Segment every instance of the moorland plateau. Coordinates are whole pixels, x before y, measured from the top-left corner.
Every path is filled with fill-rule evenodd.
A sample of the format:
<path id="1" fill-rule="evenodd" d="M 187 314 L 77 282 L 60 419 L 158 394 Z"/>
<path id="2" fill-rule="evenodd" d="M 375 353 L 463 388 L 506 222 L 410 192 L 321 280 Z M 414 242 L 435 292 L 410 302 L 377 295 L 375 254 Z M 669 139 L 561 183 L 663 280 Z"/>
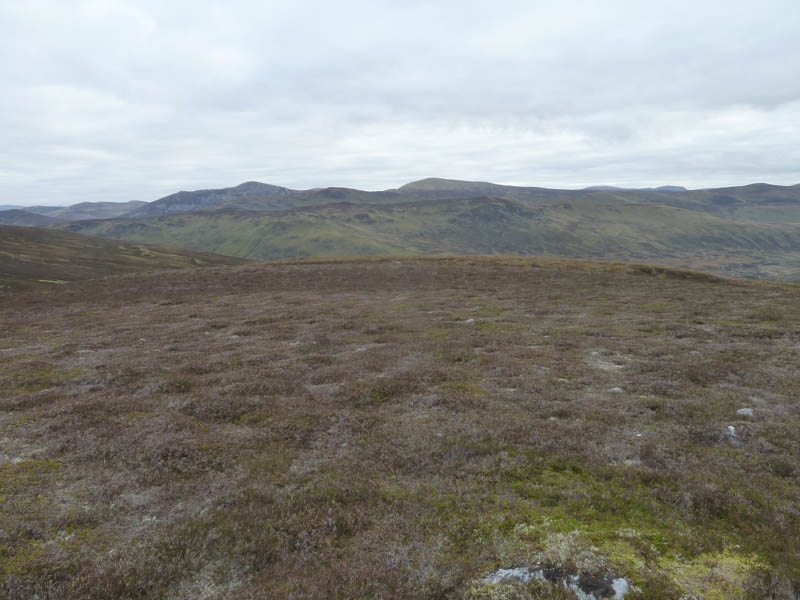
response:
<path id="1" fill-rule="evenodd" d="M 209 598 L 363 598 L 568 599 L 576 596 L 549 582 L 485 582 L 498 568 L 541 567 L 591 578 L 625 578 L 631 599 L 793 599 L 800 588 L 800 288 L 793 285 L 723 279 L 702 273 L 641 265 L 544 258 L 406 256 L 257 263 L 39 229 L 7 228 L 0 236 L 19 240 L 3 247 L 0 334 L 0 597 L 12 599 Z M 248 220 L 252 239 L 228 253 L 280 255 L 257 241 L 285 226 L 284 248 L 330 249 L 314 239 L 372 240 L 389 253 L 413 239 L 419 252 L 437 236 L 444 247 L 460 242 L 454 231 L 475 232 L 462 248 L 499 250 L 516 239 L 509 225 L 548 223 L 594 248 L 612 221 L 619 230 L 619 253 L 634 215 L 654 210 L 666 230 L 684 218 L 686 244 L 739 243 L 718 255 L 755 256 L 771 243 L 782 270 L 797 238 L 795 227 L 744 220 L 794 210 L 791 204 L 702 210 L 667 204 L 605 204 L 606 222 L 576 217 L 588 208 L 579 202 L 542 206 L 492 195 L 492 199 L 418 200 L 416 205 L 350 205 L 256 215 L 230 210 L 76 223 L 85 232 L 180 241 L 184 228 L 217 226 L 222 247 L 229 223 Z M 505 236 L 492 241 L 472 221 Z M 662 250 L 638 238 L 637 252 Z M 519 239 L 532 240 L 535 229 L 520 229 Z M 586 233 L 594 221 L 598 238 Z"/>

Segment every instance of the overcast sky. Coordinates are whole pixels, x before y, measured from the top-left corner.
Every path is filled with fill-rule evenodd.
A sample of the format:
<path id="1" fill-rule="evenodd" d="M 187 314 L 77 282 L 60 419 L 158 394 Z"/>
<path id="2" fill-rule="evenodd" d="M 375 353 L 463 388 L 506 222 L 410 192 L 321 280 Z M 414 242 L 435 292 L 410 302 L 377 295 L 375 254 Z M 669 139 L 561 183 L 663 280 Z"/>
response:
<path id="1" fill-rule="evenodd" d="M 231 186 L 250 179 L 296 188 L 336 185 L 372 189 L 390 188 L 427 176 L 494 181 L 498 183 L 572 188 L 595 184 L 642 186 L 670 184 L 705 187 L 761 182 L 800 184 L 800 1 L 610 0 L 379 1 L 158 1 L 0 0 L 0 204 L 68 204 L 83 201 L 153 200 L 178 190 Z"/>

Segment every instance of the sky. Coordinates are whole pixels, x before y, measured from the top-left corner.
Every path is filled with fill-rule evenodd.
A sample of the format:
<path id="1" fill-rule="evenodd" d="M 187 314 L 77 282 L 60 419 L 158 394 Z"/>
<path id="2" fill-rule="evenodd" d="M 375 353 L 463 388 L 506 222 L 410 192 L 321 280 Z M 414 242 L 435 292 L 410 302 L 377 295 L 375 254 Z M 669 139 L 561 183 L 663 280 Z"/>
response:
<path id="1" fill-rule="evenodd" d="M 717 187 L 759 182 L 800 184 L 800 4 L 797 0 L 581 0 L 297 1 L 0 0 L 0 203 L 65 205 L 85 201 L 153 200 L 179 190 L 228 187 L 250 179 L 298 189 L 327 186 L 387 189 L 428 176 L 575 189 L 589 185 Z"/>

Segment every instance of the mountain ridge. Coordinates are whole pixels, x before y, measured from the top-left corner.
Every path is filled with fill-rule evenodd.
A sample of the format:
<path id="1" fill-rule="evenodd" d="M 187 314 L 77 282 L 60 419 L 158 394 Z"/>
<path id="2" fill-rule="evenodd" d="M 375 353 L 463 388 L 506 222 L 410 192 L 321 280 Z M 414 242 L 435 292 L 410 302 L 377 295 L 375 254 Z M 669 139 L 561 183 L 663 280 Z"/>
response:
<path id="1" fill-rule="evenodd" d="M 65 230 L 106 237 L 172 245 L 261 260 L 321 256 L 355 256 L 389 254 L 493 254 L 538 255 L 646 262 L 689 268 L 702 268 L 725 275 L 800 281 L 800 224 L 739 223 L 686 208 L 645 203 L 591 205 L 569 202 L 539 205 L 501 198 L 478 198 L 431 199 L 379 204 L 343 202 L 271 212 L 247 211 L 233 208 L 147 218 L 76 222 L 61 226 Z"/>
<path id="2" fill-rule="evenodd" d="M 231 188 L 208 189 L 191 191 L 180 191 L 161 198 L 129 212 L 126 216 L 135 217 L 157 216 L 185 212 L 191 212 L 198 209 L 216 205 L 235 198 L 254 195 L 267 196 L 281 196 L 290 194 L 295 191 L 284 187 L 253 181 L 248 181 Z"/>
<path id="3" fill-rule="evenodd" d="M 44 227 L 60 223 L 60 220 L 44 215 L 21 209 L 0 210 L 0 225 L 9 225 L 33 227 Z"/>
<path id="4" fill-rule="evenodd" d="M 8 210 L 15 209 L 48 216 L 64 221 L 126 217 L 135 218 L 194 212 L 207 209 L 240 208 L 245 210 L 278 211 L 301 206 L 325 205 L 333 202 L 348 201 L 382 204 L 415 199 L 423 199 L 490 196 L 541 203 L 554 203 L 580 199 L 585 202 L 635 203 L 644 200 L 659 203 L 664 202 L 685 206 L 692 202 L 709 204 L 708 195 L 736 194 L 740 195 L 765 194 L 777 195 L 783 190 L 794 197 L 782 199 L 784 203 L 800 202 L 800 195 L 794 196 L 800 184 L 785 186 L 761 183 L 715 188 L 689 190 L 681 186 L 663 186 L 652 188 L 627 188 L 603 185 L 590 186 L 582 189 L 566 189 L 498 184 L 484 181 L 470 181 L 430 177 L 403 184 L 397 188 L 373 191 L 336 186 L 299 190 L 256 181 L 247 181 L 232 187 L 175 192 L 151 202 L 131 201 L 125 203 L 111 202 L 80 203 L 67 206 L 28 206 L 6 205 Z M 727 199 L 727 204 L 742 204 L 741 198 Z M 726 200 L 717 199 L 716 205 L 725 204 Z"/>
<path id="5" fill-rule="evenodd" d="M 630 188 L 606 185 L 595 185 L 582 188 L 583 190 L 592 191 L 606 191 L 617 190 L 640 191 L 658 191 L 662 192 L 683 191 L 690 191 L 684 186 L 667 185 L 655 187 L 635 188 Z"/>
<path id="6" fill-rule="evenodd" d="M 83 202 L 63 207 L 35 206 L 24 208 L 28 212 L 45 215 L 63 221 L 68 221 L 119 217 L 149 203 L 135 200 L 124 202 Z"/>
<path id="7" fill-rule="evenodd" d="M 760 184 L 703 190 L 685 190 L 673 189 L 668 191 L 653 189 L 634 190 L 612 189 L 569 190 L 501 185 L 484 182 L 473 182 L 428 178 L 399 188 L 380 191 L 365 191 L 352 188 L 335 187 L 285 191 L 278 195 L 240 195 L 227 200 L 225 194 L 233 188 L 224 188 L 222 198 L 199 207 L 188 206 L 176 212 L 190 213 L 199 210 L 215 210 L 238 209 L 247 211 L 272 212 L 307 206 L 319 206 L 346 201 L 368 205 L 425 200 L 484 197 L 502 198 L 524 202 L 531 205 L 550 205 L 570 202 L 589 205 L 650 203 L 663 204 L 704 212 L 728 219 L 776 223 L 800 221 L 800 186 L 777 186 L 769 184 Z M 772 206 L 774 209 L 753 209 L 757 207 Z M 136 217 L 141 211 L 126 216 Z"/>
<path id="8" fill-rule="evenodd" d="M 62 230 L 122 240 L 155 243 L 246 258 L 270 260 L 308 256 L 361 256 L 371 254 L 431 253 L 544 255 L 638 261 L 690 268 L 706 268 L 720 274 L 800 282 L 800 186 L 779 186 L 763 183 L 704 190 L 564 190 L 429 178 L 390 190 L 370 191 L 339 187 L 298 190 L 252 181 L 230 188 L 172 194 L 117 218 L 80 220 L 51 225 Z"/>

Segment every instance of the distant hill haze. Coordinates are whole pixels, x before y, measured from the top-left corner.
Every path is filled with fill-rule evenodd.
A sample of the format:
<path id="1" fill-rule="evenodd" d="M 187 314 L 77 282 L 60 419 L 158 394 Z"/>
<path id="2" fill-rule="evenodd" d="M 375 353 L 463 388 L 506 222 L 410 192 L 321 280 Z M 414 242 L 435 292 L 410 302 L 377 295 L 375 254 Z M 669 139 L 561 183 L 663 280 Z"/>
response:
<path id="1" fill-rule="evenodd" d="M 489 197 L 405 201 L 379 204 L 347 202 L 269 212 L 222 210 L 133 219 L 75 222 L 62 227 L 71 231 L 112 238 L 173 245 L 222 254 L 264 260 L 320 256 L 353 256 L 422 253 L 536 255 L 638 261 L 702 269 L 733 276 L 800 281 L 800 204 L 740 207 L 742 219 L 722 218 L 707 211 L 646 202 L 562 202 L 542 205 L 531 202 Z M 746 209 L 784 211 L 787 223 L 777 224 L 746 220 Z"/>
<path id="2" fill-rule="evenodd" d="M 123 216 L 140 207 L 149 203 L 141 201 L 130 201 L 128 202 L 84 202 L 64 207 L 40 206 L 25 207 L 24 211 L 45 215 L 61 221 L 113 218 Z"/>
<path id="3" fill-rule="evenodd" d="M 79 220 L 52 225 L 64 230 L 115 239 L 162 244 L 245 258 L 268 260 L 299 257 L 421 253 L 546 255 L 553 256 L 638 261 L 709 270 L 726 275 L 800 282 L 800 186 L 779 186 L 762 183 L 725 188 L 688 190 L 676 186 L 637 190 L 604 187 L 580 190 L 563 190 L 433 178 L 427 178 L 390 190 L 370 191 L 339 187 L 299 190 L 249 181 L 232 188 L 180 192 L 134 208 L 123 217 Z M 52 212 L 47 217 L 65 219 Z"/>
<path id="4" fill-rule="evenodd" d="M 216 206 L 235 199 L 250 196 L 282 197 L 292 194 L 293 190 L 277 186 L 256 182 L 246 182 L 232 188 L 199 190 L 195 191 L 183 191 L 175 193 L 130 211 L 128 217 L 144 217 L 193 212 Z"/>
<path id="5" fill-rule="evenodd" d="M 147 204 L 127 213 L 126 217 L 135 218 L 204 211 L 237 210 L 268 212 L 346 202 L 362 204 L 389 204 L 422 200 L 491 197 L 544 205 L 563 203 L 596 204 L 649 203 L 666 204 L 718 214 L 734 207 L 756 204 L 797 204 L 800 200 L 800 188 L 796 186 L 773 186 L 766 184 L 706 190 L 688 190 L 680 186 L 666 186 L 642 189 L 625 189 L 608 186 L 597 186 L 581 190 L 570 190 L 502 185 L 486 182 L 463 181 L 438 178 L 427 178 L 406 184 L 398 188 L 380 191 L 367 191 L 342 187 L 332 187 L 297 190 L 255 182 L 247 182 L 231 188 L 179 192 Z"/>
<path id="6" fill-rule="evenodd" d="M 62 222 L 58 219 L 20 209 L 0 210 L 0 224 L 5 225 L 11 225 L 31 227 L 44 227 Z"/>
<path id="7" fill-rule="evenodd" d="M 651 191 L 673 192 L 674 191 L 687 191 L 687 188 L 680 186 L 675 186 L 669 185 L 656 187 L 640 188 L 628 188 L 613 186 L 596 185 L 598 186 L 590 186 L 582 189 L 589 190 L 628 190 Z"/>
<path id="8" fill-rule="evenodd" d="M 59 206 L 35 206 L 15 208 L 0 211 L 0 224 L 41 227 L 65 222 L 81 220 L 113 218 L 122 216 L 147 203 L 140 201 L 132 201 L 123 203 L 109 202 L 85 202 L 65 207 Z"/>
<path id="9" fill-rule="evenodd" d="M 121 203 L 113 202 L 86 202 L 68 206 L 0 206 L 0 210 L 18 209 L 51 217 L 60 221 L 70 221 L 124 217 L 137 218 L 206 211 L 237 210 L 268 212 L 346 202 L 365 204 L 388 204 L 407 201 L 460 198 L 491 197 L 528 202 L 545 205 L 567 202 L 598 204 L 656 202 L 717 213 L 722 209 L 753 204 L 792 204 L 800 202 L 800 184 L 793 186 L 774 186 L 766 184 L 713 189 L 691 190 L 673 185 L 650 188 L 625 188 L 601 185 L 575 190 L 505 185 L 476 181 L 466 181 L 438 178 L 425 178 L 393 189 L 378 191 L 367 191 L 343 187 L 328 187 L 299 190 L 253 181 L 226 188 L 176 192 L 152 202 L 133 201 Z M 669 198 L 662 192 L 670 192 Z"/>

